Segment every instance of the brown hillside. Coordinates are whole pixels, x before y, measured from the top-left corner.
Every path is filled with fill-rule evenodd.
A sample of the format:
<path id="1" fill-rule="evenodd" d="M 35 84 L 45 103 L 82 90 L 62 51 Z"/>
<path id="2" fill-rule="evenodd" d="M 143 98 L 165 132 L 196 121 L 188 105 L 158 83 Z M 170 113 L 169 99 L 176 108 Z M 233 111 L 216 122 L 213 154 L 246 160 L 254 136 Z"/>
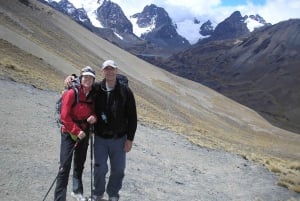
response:
<path id="1" fill-rule="evenodd" d="M 253 109 L 276 126 L 298 133 L 300 133 L 300 96 L 298 87 L 300 84 L 300 72 L 299 68 L 300 62 L 300 19 L 293 19 L 259 29 L 248 36 L 240 39 L 214 41 L 204 44 L 196 45 L 192 48 L 166 59 L 158 59 L 150 61 L 176 74 L 201 83 L 211 88 L 236 101 Z"/>

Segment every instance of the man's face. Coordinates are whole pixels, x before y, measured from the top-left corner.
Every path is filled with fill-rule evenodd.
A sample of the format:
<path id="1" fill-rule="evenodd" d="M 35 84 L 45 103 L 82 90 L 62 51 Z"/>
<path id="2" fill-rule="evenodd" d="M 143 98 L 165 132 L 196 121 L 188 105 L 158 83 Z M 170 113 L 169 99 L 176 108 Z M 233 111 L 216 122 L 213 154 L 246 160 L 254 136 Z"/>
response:
<path id="1" fill-rule="evenodd" d="M 117 68 L 114 68 L 109 66 L 105 68 L 104 67 L 103 71 L 105 79 L 108 80 L 113 81 L 111 80 L 116 80 L 117 70 Z"/>

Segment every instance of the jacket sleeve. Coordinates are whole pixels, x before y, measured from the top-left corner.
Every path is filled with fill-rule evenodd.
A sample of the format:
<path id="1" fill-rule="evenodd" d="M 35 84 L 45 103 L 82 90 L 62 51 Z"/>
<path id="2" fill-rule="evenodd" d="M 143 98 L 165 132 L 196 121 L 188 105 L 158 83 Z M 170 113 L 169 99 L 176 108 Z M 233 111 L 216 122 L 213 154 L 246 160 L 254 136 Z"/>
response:
<path id="1" fill-rule="evenodd" d="M 137 127 L 137 115 L 136 104 L 134 96 L 131 90 L 128 88 L 127 106 L 128 122 L 128 130 L 127 139 L 131 141 L 135 140 L 134 139 L 135 134 Z"/>
<path id="2" fill-rule="evenodd" d="M 68 90 L 68 91 L 64 93 L 62 100 L 61 117 L 61 119 L 66 130 L 72 134 L 77 135 L 78 135 L 81 130 L 73 120 L 72 117 L 72 107 L 76 100 L 75 99 L 75 91 L 73 90 Z"/>

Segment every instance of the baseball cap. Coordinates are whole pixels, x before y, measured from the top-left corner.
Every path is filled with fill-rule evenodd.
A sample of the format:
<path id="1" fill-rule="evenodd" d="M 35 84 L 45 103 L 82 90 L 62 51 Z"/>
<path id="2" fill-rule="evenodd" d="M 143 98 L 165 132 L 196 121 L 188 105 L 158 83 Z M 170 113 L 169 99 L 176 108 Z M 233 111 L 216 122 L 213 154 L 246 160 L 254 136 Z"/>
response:
<path id="1" fill-rule="evenodd" d="M 88 75 L 93 77 L 94 79 L 95 77 L 95 71 L 91 68 L 93 67 L 87 66 L 81 69 L 81 75 Z"/>
<path id="2" fill-rule="evenodd" d="M 109 67 L 117 68 L 117 64 L 112 60 L 108 60 L 104 61 L 102 65 L 102 69 L 106 69 L 104 68 Z"/>

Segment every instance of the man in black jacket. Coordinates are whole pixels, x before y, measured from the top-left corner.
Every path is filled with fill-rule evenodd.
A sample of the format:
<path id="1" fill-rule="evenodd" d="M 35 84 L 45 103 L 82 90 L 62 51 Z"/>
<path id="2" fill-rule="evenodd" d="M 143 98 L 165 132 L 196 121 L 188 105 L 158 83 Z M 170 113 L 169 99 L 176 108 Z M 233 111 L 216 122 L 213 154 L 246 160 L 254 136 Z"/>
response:
<path id="1" fill-rule="evenodd" d="M 93 200 L 97 201 L 102 199 L 105 190 L 106 182 L 105 178 L 108 171 L 108 167 L 107 163 L 108 157 L 110 162 L 110 174 L 106 189 L 110 201 L 117 201 L 119 198 L 119 190 L 121 189 L 126 163 L 126 153 L 131 150 L 137 126 L 137 118 L 136 105 L 133 93 L 127 85 L 120 82 L 117 78 L 117 66 L 115 62 L 111 60 L 108 60 L 103 63 L 102 67 L 104 78 L 101 82 L 95 84 L 96 91 L 95 100 L 95 110 L 98 121 L 95 127 L 95 139 L 94 154 L 95 158 L 94 173 L 95 186 Z"/>

